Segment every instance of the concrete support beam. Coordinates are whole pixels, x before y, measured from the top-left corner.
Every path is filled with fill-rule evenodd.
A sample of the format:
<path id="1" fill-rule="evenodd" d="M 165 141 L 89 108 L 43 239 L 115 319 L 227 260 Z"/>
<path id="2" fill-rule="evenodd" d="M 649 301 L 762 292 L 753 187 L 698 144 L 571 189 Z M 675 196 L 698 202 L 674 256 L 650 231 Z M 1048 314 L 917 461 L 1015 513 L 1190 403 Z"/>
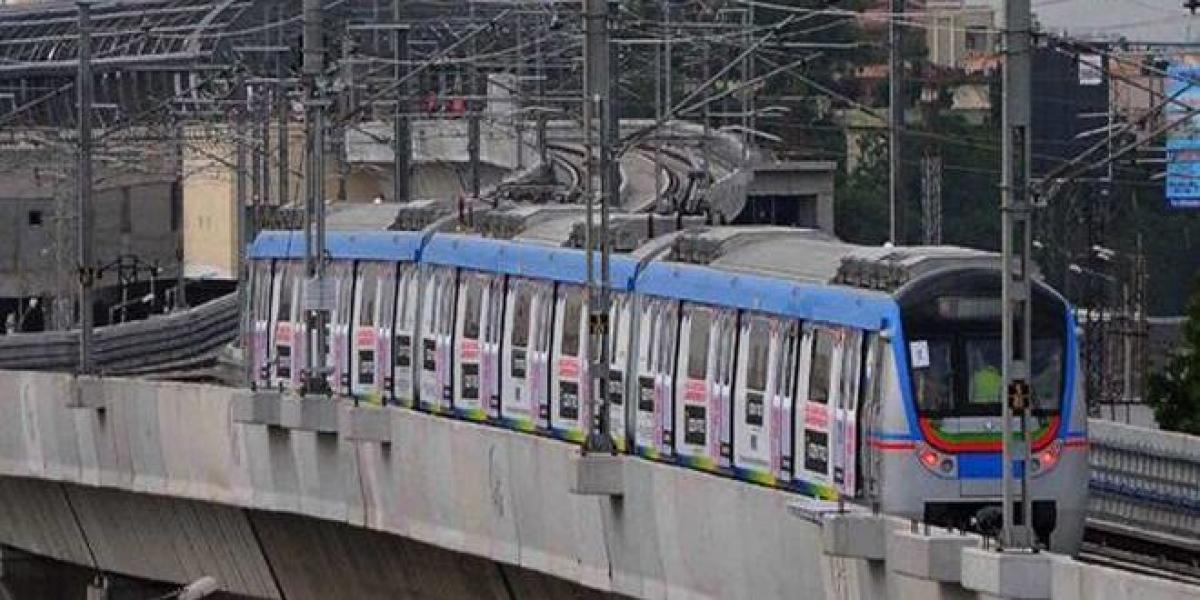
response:
<path id="1" fill-rule="evenodd" d="M 390 446 L 392 442 L 389 409 L 369 406 L 345 406 L 339 413 L 339 433 L 342 438 L 351 441 L 377 443 Z"/>
<path id="2" fill-rule="evenodd" d="M 961 551 L 962 584 L 964 588 L 978 592 L 984 597 L 1026 600 L 1042 600 L 1051 598 L 1051 579 L 1052 555 L 1045 553 L 1036 553 L 1024 551 L 1001 551 L 979 548 L 969 548 Z"/>
<path id="3" fill-rule="evenodd" d="M 107 400 L 100 376 L 82 375 L 75 378 L 72 394 L 68 401 L 68 407 L 74 409 L 103 411 L 107 409 Z"/>
<path id="4" fill-rule="evenodd" d="M 621 497 L 624 493 L 624 456 L 601 453 L 583 454 L 578 453 L 572 456 L 570 491 L 574 494 L 581 495 Z"/>
<path id="5" fill-rule="evenodd" d="M 241 423 L 280 426 L 280 407 L 282 396 L 279 392 L 266 390 L 237 393 L 233 399 L 234 405 L 234 421 Z"/>
<path id="6" fill-rule="evenodd" d="M 895 524 L 884 517 L 864 512 L 846 512 L 825 515 L 822 524 L 823 551 L 825 555 L 872 560 L 884 560 L 886 556 L 887 533 L 889 526 Z"/>
<path id="7" fill-rule="evenodd" d="M 961 581 L 961 556 L 964 549 L 977 547 L 980 541 L 977 536 L 956 534 L 938 530 L 927 533 L 915 533 L 904 530 L 893 530 L 888 533 L 886 557 L 889 570 L 904 575 L 936 582 L 957 583 Z"/>
<path id="8" fill-rule="evenodd" d="M 287 429 L 309 431 L 325 434 L 334 434 L 338 432 L 339 428 L 337 404 L 330 397 L 320 396 L 285 396 L 282 400 L 280 407 L 280 426 Z"/>

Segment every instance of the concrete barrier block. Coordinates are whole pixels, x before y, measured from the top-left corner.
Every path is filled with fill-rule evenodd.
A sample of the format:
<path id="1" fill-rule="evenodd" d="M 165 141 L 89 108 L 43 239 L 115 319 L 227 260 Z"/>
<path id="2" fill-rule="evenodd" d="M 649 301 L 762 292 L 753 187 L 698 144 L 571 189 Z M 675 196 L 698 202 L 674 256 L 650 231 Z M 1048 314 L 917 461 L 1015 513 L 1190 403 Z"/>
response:
<path id="1" fill-rule="evenodd" d="M 859 512 L 826 514 L 822 521 L 822 532 L 823 550 L 826 555 L 873 560 L 884 560 L 886 556 L 886 536 L 889 525 L 886 519 L 874 514 Z"/>
<path id="2" fill-rule="evenodd" d="M 887 547 L 887 564 L 892 571 L 910 576 L 938 582 L 961 582 L 961 554 L 964 549 L 979 546 L 979 540 L 976 536 L 951 534 L 943 530 L 933 531 L 929 535 L 902 530 L 892 530 L 888 532 Z"/>
<path id="3" fill-rule="evenodd" d="M 299 410 L 298 422 L 293 428 L 317 433 L 334 434 L 339 432 L 337 404 L 332 398 L 325 396 L 298 396 Z"/>
<path id="4" fill-rule="evenodd" d="M 75 384 L 72 388 L 72 394 L 67 407 L 75 409 L 103 411 L 107 409 L 107 397 L 105 393 L 102 378 L 95 376 L 80 376 L 75 379 Z"/>
<path id="5" fill-rule="evenodd" d="M 966 548 L 961 553 L 961 580 L 964 588 L 995 597 L 1028 600 L 1042 600 L 1051 598 L 1052 554 L 1019 551 L 998 551 L 980 548 Z"/>
<path id="6" fill-rule="evenodd" d="M 601 453 L 586 454 L 577 453 L 572 456 L 570 489 L 573 494 L 581 495 L 620 496 L 624 495 L 624 456 Z"/>
<path id="7" fill-rule="evenodd" d="M 345 439 L 352 441 L 370 442 L 390 445 L 392 441 L 390 416 L 385 408 L 361 405 L 359 406 L 350 406 L 342 415 L 339 425 L 339 435 Z"/>
<path id="8" fill-rule="evenodd" d="M 280 412 L 281 394 L 274 391 L 259 390 L 246 394 L 238 394 L 234 399 L 234 422 L 274 426 L 280 425 Z"/>

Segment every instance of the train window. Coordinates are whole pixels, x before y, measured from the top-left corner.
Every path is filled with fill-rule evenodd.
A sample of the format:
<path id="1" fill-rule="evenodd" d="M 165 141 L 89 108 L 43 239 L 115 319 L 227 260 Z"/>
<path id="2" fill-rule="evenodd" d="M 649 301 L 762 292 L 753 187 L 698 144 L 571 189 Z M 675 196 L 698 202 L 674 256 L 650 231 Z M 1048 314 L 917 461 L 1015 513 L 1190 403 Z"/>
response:
<path id="1" fill-rule="evenodd" d="M 969 339 L 965 345 L 969 378 L 969 392 L 967 396 L 969 404 L 973 405 L 988 404 L 999 404 L 1001 397 L 1002 380 L 1001 363 L 1002 359 L 1001 340 L 997 338 L 990 338 L 980 339 Z"/>
<path id="2" fill-rule="evenodd" d="M 918 408 L 923 411 L 938 411 L 951 409 L 954 403 L 953 396 L 953 377 L 951 343 L 947 340 L 922 340 L 911 344 L 922 348 L 920 360 L 914 359 L 913 364 L 914 379 Z"/>
<path id="3" fill-rule="evenodd" d="M 787 398 L 792 398 L 793 390 L 795 383 L 795 360 L 794 355 L 796 351 L 797 328 L 794 324 L 787 326 L 786 336 L 783 342 L 783 352 L 780 353 L 781 359 L 778 380 L 782 388 L 781 395 Z"/>
<path id="4" fill-rule="evenodd" d="M 582 301 L 579 293 L 568 293 L 565 300 L 564 314 L 562 323 L 563 328 L 561 344 L 561 351 L 564 356 L 578 356 L 580 343 L 580 322 L 582 315 Z"/>
<path id="5" fill-rule="evenodd" d="M 519 285 L 517 288 L 514 306 L 512 341 L 513 347 L 527 348 L 529 341 L 530 328 L 531 296 L 530 291 L 527 286 Z"/>
<path id="6" fill-rule="evenodd" d="M 361 309 L 358 316 L 358 324 L 362 326 L 370 326 L 374 321 L 377 296 L 378 279 L 373 272 L 368 271 L 362 278 L 360 283 L 361 287 Z"/>
<path id="7" fill-rule="evenodd" d="M 833 340 L 831 331 L 822 329 L 813 329 L 813 349 L 812 353 L 808 401 L 825 404 L 829 401 L 830 383 L 830 372 L 832 364 Z"/>
<path id="8" fill-rule="evenodd" d="M 689 379 L 705 380 L 707 372 L 707 364 L 712 317 L 709 311 L 701 309 L 690 313 L 690 324 L 687 375 Z"/>
<path id="9" fill-rule="evenodd" d="M 479 339 L 480 334 L 482 297 L 482 289 L 477 279 L 471 278 L 466 281 L 466 295 L 463 319 L 463 334 L 465 338 L 472 339 Z"/>
<path id="10" fill-rule="evenodd" d="M 1061 342 L 1055 339 L 1034 339 L 1032 351 L 1032 384 L 1034 395 L 1034 405 L 1036 409 L 1052 411 L 1057 410 L 1060 403 L 1059 398 L 1062 386 L 1061 380 L 1063 369 L 1063 348 Z"/>
<path id="11" fill-rule="evenodd" d="M 281 274 L 279 303 L 278 308 L 278 319 L 282 321 L 290 321 L 292 313 L 292 293 L 295 279 L 291 269 L 284 269 Z"/>
<path id="12" fill-rule="evenodd" d="M 444 274 L 439 280 L 439 286 L 442 291 L 442 296 L 439 308 L 438 318 L 439 322 L 439 332 L 445 335 L 450 335 L 452 331 L 454 315 L 454 300 L 455 300 L 453 275 Z"/>
<path id="13" fill-rule="evenodd" d="M 765 392 L 767 387 L 767 376 L 769 368 L 770 327 L 768 320 L 761 318 L 754 318 L 751 322 L 748 340 L 749 344 L 747 356 L 748 363 L 746 367 L 746 387 L 751 390 Z"/>

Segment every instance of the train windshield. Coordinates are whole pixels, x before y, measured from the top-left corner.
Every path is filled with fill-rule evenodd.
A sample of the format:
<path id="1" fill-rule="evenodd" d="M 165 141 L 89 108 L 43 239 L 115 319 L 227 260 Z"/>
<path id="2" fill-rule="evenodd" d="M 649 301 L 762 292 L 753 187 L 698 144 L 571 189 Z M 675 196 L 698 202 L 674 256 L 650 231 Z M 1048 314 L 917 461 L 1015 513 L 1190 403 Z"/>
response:
<path id="1" fill-rule="evenodd" d="M 980 336 L 968 334 L 929 340 L 917 340 L 909 345 L 917 409 L 926 416 L 973 415 L 983 416 L 1000 414 L 1002 394 L 1001 342 L 999 337 Z M 1063 362 L 1063 346 L 1060 339 L 1042 338 L 1033 342 L 1032 381 L 1035 412 L 1045 414 L 1057 411 L 1061 401 Z"/>
<path id="2" fill-rule="evenodd" d="M 921 286 L 906 291 L 900 298 L 907 342 L 913 395 L 918 412 L 923 416 L 938 418 L 954 416 L 999 416 L 1002 410 L 1003 386 L 999 291 L 999 276 L 993 272 L 943 273 Z M 1037 285 L 1034 292 L 1032 353 L 1030 363 L 1034 414 L 1047 415 L 1059 412 L 1063 400 L 1066 342 L 1066 304 L 1046 287 Z"/>

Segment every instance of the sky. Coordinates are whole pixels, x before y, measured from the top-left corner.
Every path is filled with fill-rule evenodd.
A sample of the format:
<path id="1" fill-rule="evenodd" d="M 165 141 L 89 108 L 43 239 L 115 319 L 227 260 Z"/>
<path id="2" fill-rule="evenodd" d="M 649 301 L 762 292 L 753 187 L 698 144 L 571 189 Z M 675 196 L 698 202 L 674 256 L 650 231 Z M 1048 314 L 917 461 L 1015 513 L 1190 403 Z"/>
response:
<path id="1" fill-rule="evenodd" d="M 1123 36 L 1131 42 L 1166 43 L 1200 42 L 1200 14 L 1193 17 L 1182 6 L 1184 0 L 1032 0 L 1034 11 L 1039 23 L 1048 31 L 1093 39 L 1116 39 Z M 1004 4 L 1004 0 L 988 0 L 999 13 Z"/>

